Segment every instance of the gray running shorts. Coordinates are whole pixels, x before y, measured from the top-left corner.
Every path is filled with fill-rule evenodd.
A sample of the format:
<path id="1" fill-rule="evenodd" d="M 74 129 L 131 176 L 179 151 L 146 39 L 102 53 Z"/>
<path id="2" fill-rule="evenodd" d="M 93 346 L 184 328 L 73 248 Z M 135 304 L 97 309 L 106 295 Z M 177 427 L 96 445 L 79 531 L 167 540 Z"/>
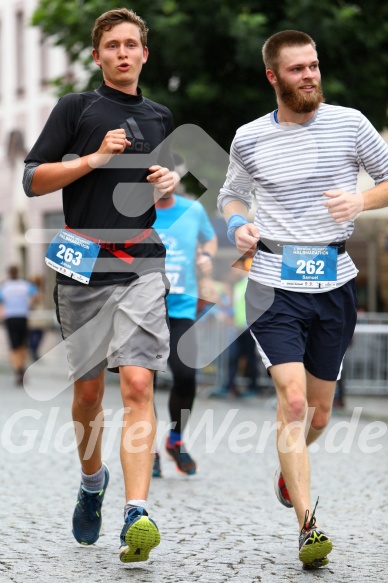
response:
<path id="1" fill-rule="evenodd" d="M 166 296 L 166 285 L 167 281 L 162 273 L 154 272 L 142 276 L 127 286 L 117 284 L 102 286 L 70 285 L 58 284 L 55 293 L 58 319 L 65 342 L 69 367 L 69 378 L 73 381 L 94 379 L 105 368 L 118 373 L 118 367 L 129 365 L 142 367 L 151 370 L 166 370 L 169 353 L 169 329 L 167 319 Z"/>

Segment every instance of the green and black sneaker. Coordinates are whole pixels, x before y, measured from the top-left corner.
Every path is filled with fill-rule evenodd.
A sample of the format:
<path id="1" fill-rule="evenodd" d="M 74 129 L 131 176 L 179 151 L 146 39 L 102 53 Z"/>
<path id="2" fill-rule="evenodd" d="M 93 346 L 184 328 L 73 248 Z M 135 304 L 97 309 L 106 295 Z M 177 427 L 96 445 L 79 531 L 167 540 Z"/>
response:
<path id="1" fill-rule="evenodd" d="M 125 563 L 130 562 L 148 561 L 150 551 L 160 543 L 160 533 L 154 521 L 148 517 L 148 513 L 141 507 L 132 507 L 129 512 L 120 535 L 120 542 L 119 557 L 121 561 Z"/>
<path id="2" fill-rule="evenodd" d="M 312 514 L 309 521 L 309 510 L 306 511 L 304 523 L 299 536 L 299 558 L 302 562 L 305 569 L 312 569 L 321 567 L 326 565 L 330 562 L 327 556 L 332 550 L 332 542 L 324 532 L 316 527 L 315 511 L 318 504 L 319 498 L 318 498 Z"/>

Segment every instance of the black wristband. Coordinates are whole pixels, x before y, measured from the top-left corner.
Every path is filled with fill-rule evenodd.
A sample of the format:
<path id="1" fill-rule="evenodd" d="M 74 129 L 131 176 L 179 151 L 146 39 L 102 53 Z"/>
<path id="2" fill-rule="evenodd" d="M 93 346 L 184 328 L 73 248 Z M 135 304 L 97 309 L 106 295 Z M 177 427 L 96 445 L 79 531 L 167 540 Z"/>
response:
<path id="1" fill-rule="evenodd" d="M 211 260 L 213 260 L 213 256 L 208 252 L 206 251 L 202 251 L 201 254 L 204 255 L 208 256 Z"/>

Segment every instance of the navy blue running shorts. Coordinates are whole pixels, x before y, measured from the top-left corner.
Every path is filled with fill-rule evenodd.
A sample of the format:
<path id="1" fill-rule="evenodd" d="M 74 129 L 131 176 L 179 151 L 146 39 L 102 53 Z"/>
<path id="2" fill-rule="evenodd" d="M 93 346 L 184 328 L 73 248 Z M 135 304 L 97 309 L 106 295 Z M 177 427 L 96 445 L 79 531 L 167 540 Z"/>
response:
<path id="1" fill-rule="evenodd" d="M 337 288 L 321 293 L 302 293 L 266 286 L 249 279 L 246 292 L 246 310 L 247 322 L 258 347 L 259 352 L 267 369 L 273 365 L 291 362 L 302 362 L 309 373 L 322 380 L 334 381 L 340 378 L 343 358 L 353 336 L 357 318 L 357 303 L 355 281 L 352 280 Z"/>

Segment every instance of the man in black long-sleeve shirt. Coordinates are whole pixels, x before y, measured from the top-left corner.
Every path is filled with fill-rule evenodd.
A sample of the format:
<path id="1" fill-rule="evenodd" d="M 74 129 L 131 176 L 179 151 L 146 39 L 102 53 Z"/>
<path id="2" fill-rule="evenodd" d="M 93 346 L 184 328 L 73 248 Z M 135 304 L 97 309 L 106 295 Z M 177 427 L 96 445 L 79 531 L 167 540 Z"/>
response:
<path id="1" fill-rule="evenodd" d="M 151 549 L 160 542 L 159 530 L 148 516 L 146 503 L 152 469 L 155 420 L 153 405 L 153 371 L 165 369 L 169 351 L 169 337 L 165 301 L 168 284 L 164 274 L 165 249 L 152 226 L 156 217 L 153 194 L 154 187 L 161 195 L 173 192 L 176 180 L 171 153 L 166 140 L 173 129 L 172 116 L 167 108 L 144 97 L 138 85 L 140 72 L 148 57 L 147 29 L 143 20 L 127 9 L 116 9 L 101 15 L 96 21 L 92 36 L 94 61 L 102 70 L 104 81 L 98 90 L 64 96 L 54 109 L 37 141 L 25 161 L 24 188 L 28 196 L 38 196 L 62 189 L 66 226 L 49 245 L 46 262 L 58 272 L 55 296 L 58 317 L 66 344 L 70 370 L 74 383 L 73 418 L 76 430 L 81 468 L 81 484 L 73 517 L 73 534 L 80 544 L 93 544 L 98 539 L 101 527 L 101 506 L 109 479 L 109 470 L 102 462 L 101 445 L 103 421 L 104 368 L 119 372 L 124 411 L 121 456 L 126 496 L 124 523 L 120 538 L 120 559 L 124 562 L 147 560 Z M 144 158 L 142 154 L 150 155 L 151 164 L 144 168 Z M 96 425 L 100 428 L 96 442 L 92 444 Z M 142 426 L 142 436 L 135 435 L 134 428 Z"/>

